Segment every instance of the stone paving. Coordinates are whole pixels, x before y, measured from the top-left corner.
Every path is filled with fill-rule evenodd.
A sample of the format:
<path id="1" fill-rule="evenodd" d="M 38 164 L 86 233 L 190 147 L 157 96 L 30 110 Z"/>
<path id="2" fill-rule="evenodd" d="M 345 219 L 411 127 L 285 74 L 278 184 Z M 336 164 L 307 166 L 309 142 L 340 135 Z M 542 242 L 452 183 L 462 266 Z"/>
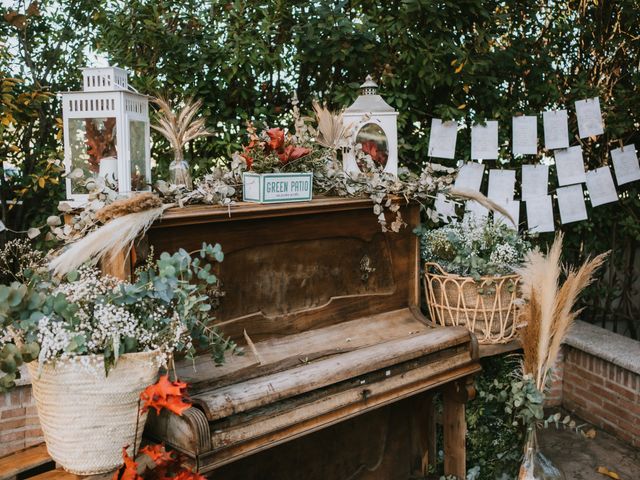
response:
<path id="1" fill-rule="evenodd" d="M 604 467 L 608 470 L 618 475 L 620 480 L 640 480 L 640 450 L 636 449 L 601 430 L 596 429 L 596 436 L 591 439 L 571 431 L 556 430 L 554 427 L 550 427 L 539 436 L 542 451 L 557 466 L 563 470 L 567 480 L 605 480 L 617 477 L 598 473 L 598 467 Z M 580 425 L 579 419 L 572 417 Z M 586 426 L 585 431 L 591 428 Z"/>

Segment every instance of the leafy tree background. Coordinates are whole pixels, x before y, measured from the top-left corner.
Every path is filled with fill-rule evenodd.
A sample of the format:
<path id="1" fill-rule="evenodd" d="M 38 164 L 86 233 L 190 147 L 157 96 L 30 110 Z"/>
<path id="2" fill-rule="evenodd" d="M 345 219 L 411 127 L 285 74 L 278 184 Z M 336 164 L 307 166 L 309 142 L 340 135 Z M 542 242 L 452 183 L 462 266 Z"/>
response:
<path id="1" fill-rule="evenodd" d="M 399 111 L 400 159 L 408 168 L 418 169 L 425 163 L 431 118 L 453 118 L 468 126 L 475 121 L 500 120 L 501 159 L 487 164 L 491 167 L 510 168 L 543 160 L 544 155 L 515 158 L 510 153 L 511 117 L 517 114 L 538 114 L 547 108 L 568 107 L 571 137 L 576 133 L 574 101 L 599 95 L 607 132 L 595 141 L 582 141 L 589 169 L 608 164 L 610 148 L 639 141 L 640 10 L 636 1 L 469 0 L 443 1 L 414 0 L 306 2 L 297 0 L 204 2 L 163 0 L 39 1 L 10 0 L 2 2 L 0 26 L 0 80 L 2 86 L 0 159 L 7 170 L 2 183 L 2 222 L 15 231 L 43 222 L 63 195 L 59 167 L 52 159 L 61 158 L 60 107 L 53 93 L 79 88 L 80 68 L 93 62 L 95 53 L 131 71 L 131 84 L 143 93 L 202 98 L 209 125 L 217 135 L 190 144 L 187 156 L 197 174 L 224 160 L 242 143 L 245 120 L 287 126 L 287 113 L 294 91 L 306 109 L 314 96 L 337 108 L 346 106 L 357 96 L 357 86 L 369 72 L 376 78 L 387 101 Z M 587 255 L 611 249 L 610 268 L 585 299 L 588 308 L 582 317 L 638 337 L 638 299 L 634 287 L 639 267 L 636 257 L 640 238 L 638 185 L 620 186 L 621 202 L 588 210 L 590 220 L 565 226 L 568 261 L 578 262 Z M 157 175 L 163 176 L 171 156 L 167 144 L 156 136 L 152 149 Z M 467 129 L 458 135 L 457 160 L 469 159 L 470 137 Z M 556 188 L 552 166 L 550 192 Z M 538 241 L 545 244 L 551 237 L 543 234 Z M 539 136 L 542 141 L 542 124 L 539 116 Z"/>

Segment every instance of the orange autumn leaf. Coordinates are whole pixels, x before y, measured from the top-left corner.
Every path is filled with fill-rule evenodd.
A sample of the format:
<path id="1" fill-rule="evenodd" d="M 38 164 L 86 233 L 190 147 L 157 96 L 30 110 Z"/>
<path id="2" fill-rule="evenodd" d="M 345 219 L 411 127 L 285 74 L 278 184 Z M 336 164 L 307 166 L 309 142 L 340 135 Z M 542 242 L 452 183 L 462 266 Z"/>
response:
<path id="1" fill-rule="evenodd" d="M 138 464 L 128 455 L 127 450 L 128 446 L 124 446 L 122 452 L 124 463 L 113 475 L 112 480 L 144 480 L 138 473 Z"/>
<path id="2" fill-rule="evenodd" d="M 144 446 L 139 452 L 150 457 L 153 462 L 158 466 L 166 466 L 176 461 L 172 453 L 166 450 L 163 445 L 159 444 L 155 444 L 151 445 Z"/>
<path id="3" fill-rule="evenodd" d="M 205 480 L 207 478 L 198 473 L 185 468 L 184 468 L 176 474 L 172 479 L 175 480 Z"/>
<path id="4" fill-rule="evenodd" d="M 603 466 L 599 466 L 596 471 L 600 474 L 604 475 L 615 480 L 620 480 L 620 476 L 615 472 Z"/>
<path id="5" fill-rule="evenodd" d="M 150 385 L 141 393 L 140 397 L 143 402 L 142 412 L 145 412 L 151 408 L 155 408 L 157 415 L 164 408 L 178 415 L 182 415 L 184 411 L 191 407 L 190 403 L 185 402 L 187 384 L 179 381 L 174 382 L 168 381 L 168 375 L 162 375 L 156 384 Z"/>

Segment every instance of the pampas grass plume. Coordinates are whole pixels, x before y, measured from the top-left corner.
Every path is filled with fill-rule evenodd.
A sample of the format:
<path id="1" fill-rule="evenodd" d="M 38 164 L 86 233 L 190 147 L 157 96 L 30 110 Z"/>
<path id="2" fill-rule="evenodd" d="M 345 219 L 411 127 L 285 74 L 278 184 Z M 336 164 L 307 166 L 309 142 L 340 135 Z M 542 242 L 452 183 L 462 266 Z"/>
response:
<path id="1" fill-rule="evenodd" d="M 603 264 L 608 252 L 586 260 L 579 269 L 567 269 L 565 281 L 560 285 L 560 278 L 563 269 L 560 260 L 563 238 L 561 233 L 556 236 L 552 246 L 546 255 L 538 250 L 531 251 L 526 257 L 523 267 L 517 271 L 521 276 L 521 287 L 525 303 L 520 316 L 523 326 L 520 330 L 520 338 L 523 349 L 523 373 L 532 375 L 539 390 L 544 392 L 549 371 L 555 364 L 562 344 L 579 311 L 573 310 L 579 295 L 593 280 L 595 271 Z"/>

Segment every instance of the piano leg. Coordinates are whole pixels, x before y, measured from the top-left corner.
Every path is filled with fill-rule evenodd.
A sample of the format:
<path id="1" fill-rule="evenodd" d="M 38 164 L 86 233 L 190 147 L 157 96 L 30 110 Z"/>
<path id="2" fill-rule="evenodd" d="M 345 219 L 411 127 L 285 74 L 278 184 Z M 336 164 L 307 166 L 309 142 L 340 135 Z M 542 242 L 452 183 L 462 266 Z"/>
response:
<path id="1" fill-rule="evenodd" d="M 427 412 L 426 425 L 427 447 L 427 458 L 425 464 L 425 475 L 428 470 L 428 465 L 435 465 L 437 460 L 437 439 L 436 416 L 435 402 L 434 393 L 428 393 L 426 400 L 426 408 Z"/>
<path id="2" fill-rule="evenodd" d="M 470 377 L 446 385 L 443 389 L 443 418 L 442 418 L 444 438 L 444 471 L 445 475 L 454 475 L 461 479 L 466 478 L 466 451 L 465 447 L 466 435 L 465 404 L 467 401 L 473 399 L 475 395 L 475 390 L 473 386 L 473 379 Z"/>
<path id="3" fill-rule="evenodd" d="M 436 423 L 435 392 L 429 391 L 415 396 L 410 399 L 410 411 L 414 413 L 411 422 L 411 446 L 412 450 L 411 461 L 411 470 L 412 478 L 419 478 L 428 477 L 430 464 L 435 466 L 437 459 L 436 457 L 437 449 Z"/>

